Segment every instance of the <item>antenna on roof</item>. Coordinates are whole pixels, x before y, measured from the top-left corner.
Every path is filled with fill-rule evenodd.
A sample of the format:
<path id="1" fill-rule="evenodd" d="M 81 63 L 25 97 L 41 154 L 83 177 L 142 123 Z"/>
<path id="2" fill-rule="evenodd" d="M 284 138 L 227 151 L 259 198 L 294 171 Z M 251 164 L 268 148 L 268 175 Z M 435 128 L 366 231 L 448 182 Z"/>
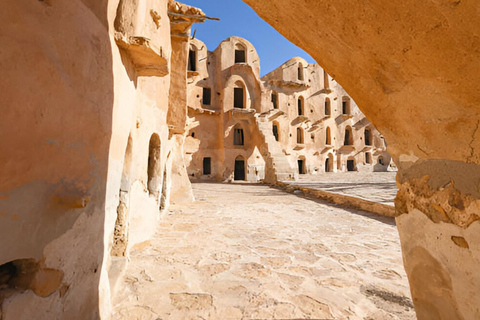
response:
<path id="1" fill-rule="evenodd" d="M 196 38 L 195 37 L 197 29 L 195 29 L 193 33 L 192 40 Z"/>

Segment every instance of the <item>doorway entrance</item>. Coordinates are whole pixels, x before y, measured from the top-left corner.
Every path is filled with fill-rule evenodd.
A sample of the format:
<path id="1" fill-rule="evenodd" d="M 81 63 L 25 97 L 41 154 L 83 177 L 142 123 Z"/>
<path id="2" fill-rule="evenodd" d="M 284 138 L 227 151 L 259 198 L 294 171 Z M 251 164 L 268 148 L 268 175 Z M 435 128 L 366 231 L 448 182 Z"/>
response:
<path id="1" fill-rule="evenodd" d="M 245 179 L 245 161 L 243 157 L 242 156 L 238 156 L 235 160 L 234 176 L 234 180 L 244 181 Z"/>
<path id="2" fill-rule="evenodd" d="M 347 171 L 355 171 L 355 160 L 347 160 Z"/>
<path id="3" fill-rule="evenodd" d="M 305 171 L 305 161 L 302 159 L 298 159 L 298 166 L 299 174 L 303 174 L 307 173 Z"/>

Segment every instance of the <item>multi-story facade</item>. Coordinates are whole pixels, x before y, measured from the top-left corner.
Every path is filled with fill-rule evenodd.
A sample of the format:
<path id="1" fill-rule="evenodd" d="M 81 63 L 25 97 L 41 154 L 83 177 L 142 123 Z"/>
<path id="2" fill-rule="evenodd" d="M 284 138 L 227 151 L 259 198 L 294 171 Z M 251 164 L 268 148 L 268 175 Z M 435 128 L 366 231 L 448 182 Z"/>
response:
<path id="1" fill-rule="evenodd" d="M 210 179 L 226 181 L 235 180 L 259 181 L 263 179 L 270 181 L 295 178 L 299 174 L 315 174 L 323 172 L 356 171 L 386 171 L 391 161 L 381 134 L 371 125 L 345 90 L 317 64 L 309 64 L 302 58 L 293 58 L 260 79 L 260 60 L 252 44 L 238 37 L 230 37 L 223 42 L 211 53 L 200 40 L 191 40 L 189 53 L 188 112 L 189 131 L 187 135 L 185 148 L 188 174 L 193 179 Z"/>

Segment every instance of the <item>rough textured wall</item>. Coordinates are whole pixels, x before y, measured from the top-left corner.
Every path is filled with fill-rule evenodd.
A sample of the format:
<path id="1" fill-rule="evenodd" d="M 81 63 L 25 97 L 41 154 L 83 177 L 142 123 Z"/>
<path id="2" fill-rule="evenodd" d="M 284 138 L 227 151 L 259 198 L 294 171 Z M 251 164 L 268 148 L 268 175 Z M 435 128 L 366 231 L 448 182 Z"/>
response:
<path id="1" fill-rule="evenodd" d="M 33 319 L 50 318 L 53 309 L 59 319 L 69 315 L 84 319 L 96 319 L 99 315 L 99 279 L 104 249 L 103 244 L 107 164 L 112 122 L 113 84 L 111 45 L 107 28 L 107 1 L 30 1 L 21 0 L 3 4 L 0 12 L 2 48 L 0 54 L 1 125 L 0 186 L 0 232 L 2 239 L 0 246 L 0 266 L 13 261 L 19 275 L 24 271 L 32 272 L 34 279 L 21 287 L 27 290 L 3 302 L 0 319 Z"/>
<path id="2" fill-rule="evenodd" d="M 457 1 L 445 0 L 422 1 L 408 0 L 381 1 L 377 0 L 356 2 L 348 1 L 307 0 L 289 1 L 244 0 L 264 19 L 292 41 L 309 52 L 326 71 L 342 85 L 358 104 L 367 117 L 385 137 L 389 144 L 388 149 L 399 169 L 398 181 L 400 189 L 396 204 L 405 265 L 409 278 L 414 302 L 419 319 L 471 319 L 480 317 L 479 274 L 471 271 L 480 261 L 479 242 L 474 231 L 478 226 L 479 189 L 480 177 L 477 166 L 480 162 L 479 113 L 480 89 L 480 26 L 478 1 L 470 0 Z"/>
<path id="3" fill-rule="evenodd" d="M 480 132 L 476 130 L 479 121 L 478 106 L 480 99 L 480 90 L 477 85 L 480 79 L 479 51 L 480 47 L 478 11 L 478 1 L 458 1 L 438 0 L 425 2 L 396 0 L 386 3 L 379 0 L 355 3 L 349 1 L 303 0 L 294 2 L 286 0 L 271 2 L 260 0 L 245 0 L 259 15 L 292 41 L 310 53 L 324 69 L 346 89 L 367 116 L 386 137 L 391 145 L 390 150 L 391 154 L 411 154 L 423 158 L 439 158 L 475 162 L 480 162 Z"/>

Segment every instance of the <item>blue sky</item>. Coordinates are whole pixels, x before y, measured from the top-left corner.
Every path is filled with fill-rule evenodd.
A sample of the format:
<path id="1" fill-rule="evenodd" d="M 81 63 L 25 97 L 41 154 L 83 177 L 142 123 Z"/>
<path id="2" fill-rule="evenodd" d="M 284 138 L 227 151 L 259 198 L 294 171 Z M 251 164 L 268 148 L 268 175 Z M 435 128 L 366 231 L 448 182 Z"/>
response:
<path id="1" fill-rule="evenodd" d="M 291 43 L 265 22 L 247 5 L 242 0 L 181 0 L 182 3 L 201 8 L 207 16 L 215 17 L 222 19 L 219 21 L 214 21 L 208 20 L 202 23 L 192 25 L 192 34 L 196 28 L 196 38 L 204 42 L 209 51 L 213 51 L 223 40 L 231 36 L 238 36 L 246 39 L 254 45 L 260 58 L 261 75 L 263 76 L 281 65 L 292 57 L 299 56 L 305 59 L 310 63 L 316 62 L 310 56 L 301 49 Z"/>

